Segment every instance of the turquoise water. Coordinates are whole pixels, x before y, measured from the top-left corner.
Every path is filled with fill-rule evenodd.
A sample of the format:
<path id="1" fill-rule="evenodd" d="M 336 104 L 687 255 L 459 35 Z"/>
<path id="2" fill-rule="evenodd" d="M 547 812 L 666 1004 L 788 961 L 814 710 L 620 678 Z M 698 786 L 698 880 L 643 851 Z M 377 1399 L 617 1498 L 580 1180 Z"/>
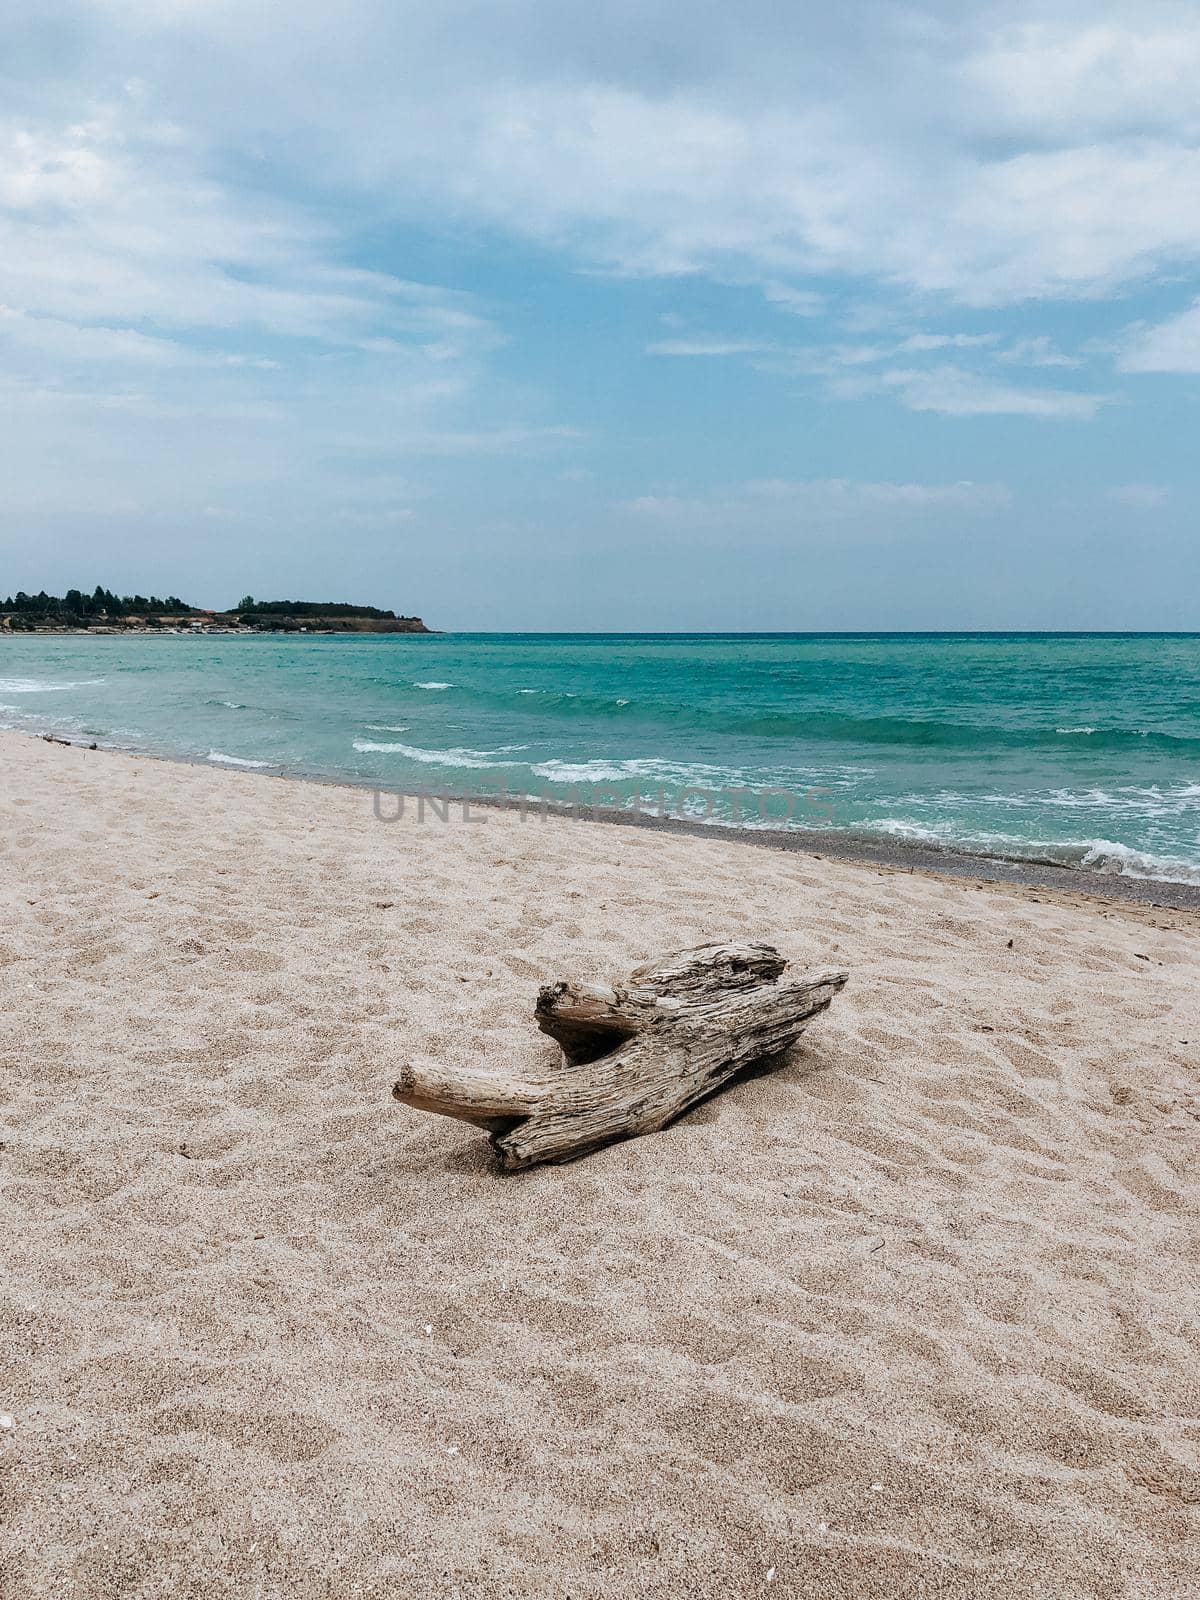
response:
<path id="1" fill-rule="evenodd" d="M 1200 882 L 1200 635 L 380 636 L 351 637 L 21 637 L 0 639 L 0 724 L 125 749 L 418 790 L 493 793 L 500 788 L 606 805 L 630 804 L 748 826 L 791 825 L 960 847 L 979 853 L 1064 861 L 1110 872 Z"/>

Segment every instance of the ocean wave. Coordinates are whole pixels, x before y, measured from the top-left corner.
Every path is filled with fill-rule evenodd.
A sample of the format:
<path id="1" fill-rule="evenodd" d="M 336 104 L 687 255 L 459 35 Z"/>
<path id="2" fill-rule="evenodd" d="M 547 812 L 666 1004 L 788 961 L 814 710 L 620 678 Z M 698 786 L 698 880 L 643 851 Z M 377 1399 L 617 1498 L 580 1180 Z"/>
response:
<path id="1" fill-rule="evenodd" d="M 711 788 L 734 787 L 746 780 L 746 775 L 736 769 L 701 763 L 680 763 L 664 758 L 649 757 L 626 759 L 600 758 L 578 762 L 552 759 L 530 766 L 533 773 L 550 781 L 568 784 L 617 782 L 651 778 L 660 782 Z"/>
<path id="2" fill-rule="evenodd" d="M 1037 789 L 975 793 L 944 789 L 923 793 L 912 791 L 896 794 L 894 803 L 922 814 L 947 811 L 957 813 L 984 806 L 1011 813 L 1055 811 L 1093 811 L 1148 819 L 1177 818 L 1200 809 L 1200 783 L 1157 784 L 1112 784 L 1107 787 Z"/>
<path id="3" fill-rule="evenodd" d="M 35 712 L 17 706 L 6 708 L 17 720 L 22 728 L 27 730 L 31 727 L 38 732 L 49 730 L 76 733 L 82 731 L 83 725 L 77 715 L 68 713 L 55 715 L 43 711 Z"/>
<path id="4" fill-rule="evenodd" d="M 1200 883 L 1200 863 L 1176 857 L 1161 856 L 1110 841 L 1098 840 L 1089 846 L 1080 860 L 1080 865 L 1096 872 L 1166 882 Z"/>
<path id="5" fill-rule="evenodd" d="M 952 822 L 917 824 L 905 818 L 885 818 L 862 824 L 858 830 L 863 836 L 880 835 L 937 850 L 947 850 L 980 857 L 1075 868 L 1095 873 L 1186 884 L 1200 884 L 1200 859 L 1160 855 L 1108 840 L 1062 841 L 1033 840 L 1009 833 L 958 829 Z"/>
<path id="6" fill-rule="evenodd" d="M 409 725 L 391 725 L 365 724 L 364 727 L 369 731 L 402 732 L 408 731 Z"/>
<path id="7" fill-rule="evenodd" d="M 952 821 L 917 823 L 908 818 L 887 817 L 864 822 L 860 826 L 863 833 L 936 848 L 1001 855 L 1018 848 L 1034 848 L 1016 835 L 1000 832 L 973 831 L 968 835 Z"/>
<path id="8" fill-rule="evenodd" d="M 1176 787 L 1151 785 L 1130 786 L 1122 788 L 1115 785 L 1110 789 L 1067 790 L 1059 789 L 1050 792 L 1045 798 L 1050 805 L 1067 809 L 1090 809 L 1125 813 L 1138 817 L 1154 818 L 1175 817 L 1200 809 L 1200 785 L 1191 784 Z"/>
<path id="9" fill-rule="evenodd" d="M 636 695 L 567 691 L 547 686 L 449 685 L 434 682 L 417 685 L 423 688 L 456 688 L 456 703 L 508 709 L 517 715 L 578 724 L 652 725 L 680 733 L 741 736 L 777 741 L 847 744 L 873 749 L 898 748 L 959 752 L 1042 749 L 1084 752 L 1152 751 L 1200 758 L 1200 736 L 1148 726 L 1099 725 L 1065 720 L 1034 726 L 896 714 L 856 715 L 852 709 L 763 709 L 725 697 L 693 701 L 663 693 L 640 692 Z"/>
<path id="10" fill-rule="evenodd" d="M 17 679 L 0 679 L 0 693 L 11 694 L 27 694 L 63 691 L 102 684 L 107 680 L 100 678 L 56 682 L 47 680 L 23 678 Z"/>
<path id="11" fill-rule="evenodd" d="M 435 681 L 418 682 L 414 681 L 414 686 L 420 689 L 427 690 L 446 690 L 455 686 L 449 682 Z"/>
<path id="12" fill-rule="evenodd" d="M 1155 750 L 1177 754 L 1200 753 L 1200 737 L 1139 728 L 1095 728 L 1084 736 L 1081 730 L 1067 730 L 1056 727 L 1006 728 L 990 725 L 936 721 L 887 716 L 858 718 L 830 713 L 753 713 L 723 717 L 715 723 L 725 732 L 870 745 L 892 745 L 913 748 L 961 750 L 1046 748 L 1086 736 L 1088 751 Z"/>
<path id="13" fill-rule="evenodd" d="M 520 766 L 521 762 L 497 761 L 494 757 L 522 747 L 509 746 L 497 751 L 482 751 L 458 748 L 429 750 L 397 742 L 383 742 L 355 740 L 352 747 L 357 751 L 400 754 L 410 760 L 424 764 L 455 768 L 483 769 Z"/>
<path id="14" fill-rule="evenodd" d="M 574 763 L 555 759 L 531 766 L 532 773 L 551 781 L 569 784 L 588 782 L 614 782 L 628 779 L 632 775 L 628 763 L 618 763 L 595 760 Z"/>
<path id="15" fill-rule="evenodd" d="M 507 758 L 530 749 L 526 743 L 509 744 L 489 750 L 466 748 L 422 748 L 398 741 L 378 741 L 355 739 L 352 746 L 357 752 L 397 754 L 422 764 L 452 768 L 514 768 L 526 766 L 533 775 L 561 786 L 652 781 L 663 785 L 708 787 L 715 792 L 748 781 L 745 774 L 730 768 L 701 763 L 682 763 L 655 757 L 621 759 L 603 758 L 575 761 L 554 758 L 527 763 Z"/>
<path id="16" fill-rule="evenodd" d="M 266 768 L 273 764 L 266 761 L 244 758 L 222 752 L 211 748 L 206 756 L 209 761 L 214 763 L 247 768 Z"/>
<path id="17" fill-rule="evenodd" d="M 551 687 L 526 686 L 446 685 L 453 688 L 465 703 L 488 707 L 512 715 L 544 717 L 575 723 L 591 718 L 620 717 L 623 725 L 644 708 L 628 697 L 605 693 L 587 693 Z M 657 702 L 649 699 L 644 709 L 652 720 L 678 722 L 679 716 L 687 708 L 673 701 Z"/>

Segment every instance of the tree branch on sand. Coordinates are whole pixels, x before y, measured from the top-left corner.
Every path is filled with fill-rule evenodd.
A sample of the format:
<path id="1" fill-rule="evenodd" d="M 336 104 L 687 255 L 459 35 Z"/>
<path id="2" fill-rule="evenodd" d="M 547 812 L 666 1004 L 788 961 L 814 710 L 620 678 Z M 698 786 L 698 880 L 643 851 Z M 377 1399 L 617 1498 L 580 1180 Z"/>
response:
<path id="1" fill-rule="evenodd" d="M 563 1060 L 549 1071 L 520 1078 L 495 1073 L 454 1071 L 432 1063 L 408 1065 L 393 1089 L 394 1098 L 415 1108 L 457 1118 L 485 1128 L 505 1170 L 574 1159 L 616 1141 L 659 1130 L 760 1063 L 777 1065 L 811 1020 L 826 1010 L 849 976 L 837 969 L 814 971 L 786 983 L 777 982 L 788 964 L 771 945 L 733 943 L 699 946 L 641 965 L 620 986 L 558 982 L 541 988 L 534 1011 L 538 1027 L 561 1044 Z"/>

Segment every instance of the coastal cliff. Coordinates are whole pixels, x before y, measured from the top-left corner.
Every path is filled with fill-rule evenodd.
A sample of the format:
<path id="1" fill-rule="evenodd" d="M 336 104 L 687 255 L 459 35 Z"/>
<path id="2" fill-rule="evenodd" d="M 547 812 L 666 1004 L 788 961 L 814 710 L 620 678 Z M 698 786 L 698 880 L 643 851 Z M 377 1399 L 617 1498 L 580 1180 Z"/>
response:
<path id="1" fill-rule="evenodd" d="M 382 617 L 363 615 L 332 616 L 317 614 L 303 614 L 292 616 L 235 613 L 214 615 L 211 625 L 242 631 L 333 633 L 394 633 L 427 634 L 434 632 L 418 617 Z"/>

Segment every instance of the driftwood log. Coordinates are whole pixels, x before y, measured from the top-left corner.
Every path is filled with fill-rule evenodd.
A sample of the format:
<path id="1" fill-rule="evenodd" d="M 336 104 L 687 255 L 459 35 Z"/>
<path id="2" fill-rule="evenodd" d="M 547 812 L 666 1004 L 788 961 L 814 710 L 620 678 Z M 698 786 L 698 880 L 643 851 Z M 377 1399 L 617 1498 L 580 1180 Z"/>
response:
<path id="1" fill-rule="evenodd" d="M 820 970 L 781 984 L 777 982 L 787 963 L 769 944 L 715 944 L 677 953 L 637 968 L 622 986 L 557 982 L 541 989 L 534 1011 L 539 1028 L 562 1045 L 563 1061 L 547 1072 L 517 1079 L 500 1074 L 446 1070 L 434 1064 L 409 1065 L 393 1089 L 394 1098 L 415 1108 L 461 1119 L 485 1128 L 505 1170 L 570 1160 L 615 1141 L 657 1131 L 755 1065 L 781 1058 L 813 1018 L 825 1010 L 847 981 L 846 971 Z"/>

